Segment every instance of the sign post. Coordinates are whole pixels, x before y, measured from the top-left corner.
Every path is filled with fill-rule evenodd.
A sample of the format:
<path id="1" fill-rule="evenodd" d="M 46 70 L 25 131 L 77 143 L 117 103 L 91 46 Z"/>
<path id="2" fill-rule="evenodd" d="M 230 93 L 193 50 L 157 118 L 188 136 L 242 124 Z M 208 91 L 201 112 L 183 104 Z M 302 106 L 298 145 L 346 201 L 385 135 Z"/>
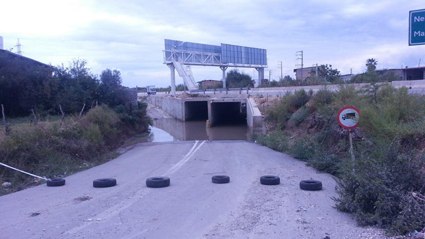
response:
<path id="1" fill-rule="evenodd" d="M 360 114 L 359 110 L 353 107 L 345 107 L 339 111 L 338 114 L 338 122 L 343 128 L 348 129 L 349 134 L 350 150 L 351 158 L 354 164 L 355 160 L 355 156 L 354 153 L 352 140 L 351 129 L 353 129 L 357 127 L 360 119 Z"/>
<path id="2" fill-rule="evenodd" d="M 425 9 L 420 9 L 422 10 L 414 10 L 409 12 L 409 46 L 420 45 L 424 45 L 425 43 Z"/>

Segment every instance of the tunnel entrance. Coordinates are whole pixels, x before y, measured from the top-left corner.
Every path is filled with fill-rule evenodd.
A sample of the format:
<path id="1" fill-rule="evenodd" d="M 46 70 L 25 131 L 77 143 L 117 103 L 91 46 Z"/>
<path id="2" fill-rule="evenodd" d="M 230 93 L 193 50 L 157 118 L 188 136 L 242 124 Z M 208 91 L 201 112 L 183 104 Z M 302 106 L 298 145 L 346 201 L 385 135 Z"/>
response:
<path id="1" fill-rule="evenodd" d="M 246 125 L 246 116 L 247 118 L 246 109 L 246 103 L 236 102 L 211 102 L 211 115 L 212 120 L 211 124 L 212 126 L 221 125 L 239 125 L 243 124 Z"/>
<path id="2" fill-rule="evenodd" d="M 185 121 L 190 121 L 207 120 L 208 118 L 208 102 L 206 101 L 187 101 L 184 103 L 185 111 Z"/>

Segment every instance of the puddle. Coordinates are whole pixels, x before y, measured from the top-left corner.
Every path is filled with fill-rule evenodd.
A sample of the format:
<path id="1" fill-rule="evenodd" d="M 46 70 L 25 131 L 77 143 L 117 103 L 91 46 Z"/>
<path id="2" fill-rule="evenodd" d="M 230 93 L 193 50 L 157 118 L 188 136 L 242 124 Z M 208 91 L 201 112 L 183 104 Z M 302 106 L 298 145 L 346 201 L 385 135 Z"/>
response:
<path id="1" fill-rule="evenodd" d="M 206 121 L 188 121 L 184 122 L 171 118 L 166 118 L 164 119 L 158 119 L 153 122 L 154 126 L 151 127 L 151 132 L 153 136 L 152 142 L 186 141 L 199 140 L 208 140 L 212 141 L 217 140 L 248 140 L 248 136 L 249 130 L 246 124 L 232 125 L 224 125 L 211 127 L 207 127 Z"/>
<path id="2" fill-rule="evenodd" d="M 159 128 L 152 126 L 150 126 L 150 134 L 151 142 L 164 142 L 177 141 L 174 137 L 167 132 Z"/>

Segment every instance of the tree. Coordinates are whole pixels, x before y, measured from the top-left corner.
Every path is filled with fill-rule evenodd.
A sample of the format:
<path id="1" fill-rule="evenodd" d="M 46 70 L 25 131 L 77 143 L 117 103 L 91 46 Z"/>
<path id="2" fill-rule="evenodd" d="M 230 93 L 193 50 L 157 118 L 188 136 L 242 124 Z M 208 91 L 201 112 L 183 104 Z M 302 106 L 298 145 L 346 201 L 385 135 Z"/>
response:
<path id="1" fill-rule="evenodd" d="M 340 72 L 336 69 L 332 69 L 332 65 L 326 65 L 321 65 L 317 67 L 317 76 L 319 79 L 333 83 L 340 79 Z M 310 72 L 310 75 L 314 78 L 316 74 L 316 69 L 313 68 Z"/>
<path id="2" fill-rule="evenodd" d="M 226 86 L 229 88 L 236 88 L 249 87 L 253 87 L 253 83 L 251 78 L 252 77 L 248 75 L 243 73 L 239 73 L 238 70 L 234 69 L 236 70 L 232 70 L 227 73 L 226 82 Z"/>
<path id="3" fill-rule="evenodd" d="M 124 101 L 125 93 L 121 84 L 122 80 L 120 71 L 107 69 L 101 73 L 100 79 L 101 83 L 99 87 L 99 100 L 104 103 L 112 107 L 117 105 L 124 104 L 125 100 Z"/>
<path id="4" fill-rule="evenodd" d="M 69 64 L 69 67 L 65 67 L 62 65 L 57 67 L 55 73 L 55 77 L 59 82 L 59 89 L 57 93 L 57 98 L 55 104 L 56 104 L 55 108 L 57 109 L 57 104 L 60 104 L 64 111 L 70 113 L 78 112 L 84 104 L 89 104 L 94 100 L 98 100 L 98 90 L 99 84 L 98 80 L 95 76 L 90 73 L 90 69 L 86 67 L 87 63 L 85 60 L 75 59 Z"/>
<path id="5" fill-rule="evenodd" d="M 366 64 L 368 74 L 369 73 L 374 72 L 376 69 L 377 63 L 378 63 L 376 59 L 372 58 L 368 58 L 370 59 L 367 59 Z"/>

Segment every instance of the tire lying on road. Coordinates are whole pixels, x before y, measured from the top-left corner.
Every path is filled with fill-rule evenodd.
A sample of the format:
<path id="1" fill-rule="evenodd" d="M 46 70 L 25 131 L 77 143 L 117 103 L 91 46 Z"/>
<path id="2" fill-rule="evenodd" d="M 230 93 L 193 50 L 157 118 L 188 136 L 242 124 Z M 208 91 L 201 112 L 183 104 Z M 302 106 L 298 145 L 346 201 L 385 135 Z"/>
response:
<path id="1" fill-rule="evenodd" d="M 146 186 L 151 188 L 155 188 L 168 187 L 170 184 L 170 178 L 166 177 L 151 177 L 146 180 Z"/>
<path id="2" fill-rule="evenodd" d="M 47 180 L 46 184 L 51 187 L 52 186 L 61 186 L 65 185 L 65 179 L 59 178 L 55 178 L 53 179 Z"/>
<path id="3" fill-rule="evenodd" d="M 300 182 L 300 188 L 303 190 L 311 191 L 315 191 L 322 190 L 322 183 L 320 181 L 312 180 L 304 180 Z"/>
<path id="4" fill-rule="evenodd" d="M 230 177 L 225 175 L 216 175 L 212 177 L 212 182 L 218 184 L 222 184 L 231 182 L 230 181 Z"/>
<path id="5" fill-rule="evenodd" d="M 100 179 L 97 179 L 93 181 L 93 187 L 99 188 L 110 187 L 115 186 L 117 182 L 116 179 L 112 178 L 104 178 Z"/>
<path id="6" fill-rule="evenodd" d="M 260 179 L 260 183 L 264 185 L 276 185 L 280 184 L 280 178 L 278 176 L 266 175 L 267 176 L 262 176 Z"/>

